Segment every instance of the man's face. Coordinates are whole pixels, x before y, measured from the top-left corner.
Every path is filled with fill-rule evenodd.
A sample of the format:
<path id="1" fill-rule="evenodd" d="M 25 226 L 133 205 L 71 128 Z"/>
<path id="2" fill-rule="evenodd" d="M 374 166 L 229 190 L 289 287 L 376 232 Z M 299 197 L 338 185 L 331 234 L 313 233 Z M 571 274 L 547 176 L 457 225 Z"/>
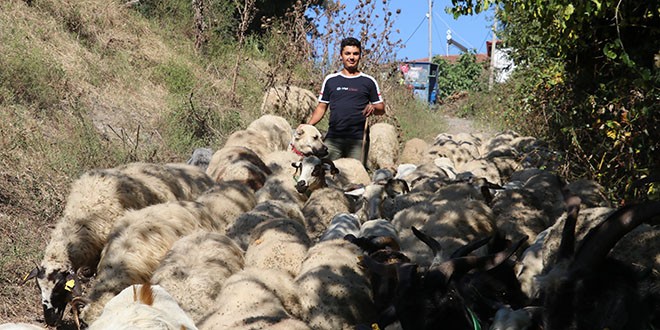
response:
<path id="1" fill-rule="evenodd" d="M 355 46 L 345 46 L 341 52 L 340 56 L 344 67 L 348 70 L 356 70 L 360 59 L 360 49 Z"/>

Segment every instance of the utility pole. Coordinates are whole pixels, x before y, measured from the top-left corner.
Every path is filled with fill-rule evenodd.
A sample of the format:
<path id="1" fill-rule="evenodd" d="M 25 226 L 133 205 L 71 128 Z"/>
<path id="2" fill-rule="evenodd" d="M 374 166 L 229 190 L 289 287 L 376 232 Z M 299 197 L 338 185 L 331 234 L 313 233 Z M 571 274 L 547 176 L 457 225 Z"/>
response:
<path id="1" fill-rule="evenodd" d="M 489 90 L 493 90 L 492 89 L 494 78 L 495 54 L 496 46 L 496 40 L 497 18 L 497 6 L 495 6 L 494 24 L 493 31 L 493 37 L 491 47 L 491 52 L 489 82 Z"/>
<path id="2" fill-rule="evenodd" d="M 428 0 L 428 5 L 429 9 L 428 14 L 429 23 L 428 27 L 429 31 L 428 35 L 429 39 L 428 38 L 429 46 L 429 55 L 428 60 L 430 64 L 432 61 L 432 0 Z"/>

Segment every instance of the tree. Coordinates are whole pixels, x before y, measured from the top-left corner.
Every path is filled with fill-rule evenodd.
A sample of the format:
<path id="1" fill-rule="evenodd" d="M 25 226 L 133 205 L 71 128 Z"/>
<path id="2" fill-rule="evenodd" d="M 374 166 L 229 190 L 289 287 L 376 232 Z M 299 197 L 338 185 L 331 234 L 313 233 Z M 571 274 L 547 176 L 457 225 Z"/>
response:
<path id="1" fill-rule="evenodd" d="M 478 13 L 494 5 L 499 6 L 498 17 L 502 27 L 498 33 L 513 50 L 512 56 L 519 68 L 518 77 L 524 77 L 525 91 L 526 106 L 531 115 L 546 115 L 548 124 L 548 137 L 554 139 L 555 145 L 566 148 L 570 157 L 584 165 L 581 172 L 575 174 L 593 177 L 622 197 L 633 180 L 660 171 L 660 116 L 660 1 L 608 0 L 575 1 L 563 0 L 452 0 L 452 7 L 447 9 L 456 16 Z"/>

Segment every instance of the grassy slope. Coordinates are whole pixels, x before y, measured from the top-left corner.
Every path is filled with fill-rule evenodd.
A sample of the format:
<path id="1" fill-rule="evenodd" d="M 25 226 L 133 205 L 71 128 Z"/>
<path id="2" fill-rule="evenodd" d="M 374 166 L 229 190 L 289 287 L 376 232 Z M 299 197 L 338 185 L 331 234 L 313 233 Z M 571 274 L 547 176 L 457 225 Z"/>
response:
<path id="1" fill-rule="evenodd" d="M 230 46 L 207 57 L 198 56 L 187 33 L 178 30 L 176 24 L 147 20 L 133 10 L 122 7 L 118 1 L 98 0 L 35 0 L 30 3 L 19 0 L 0 1 L 0 106 L 0 323 L 11 322 L 39 323 L 42 317 L 38 291 L 32 282 L 21 286 L 22 279 L 40 259 L 52 228 L 64 206 L 70 182 L 88 169 L 113 166 L 132 161 L 168 162 L 185 160 L 194 147 L 208 145 L 217 148 L 228 134 L 257 117 L 263 86 L 258 69 L 268 62 L 268 56 L 254 49 L 247 48 L 237 90 L 240 104 L 230 104 L 228 92 L 235 55 Z M 431 140 L 441 129 L 438 115 L 411 99 L 403 92 L 382 82 L 384 94 L 401 126 L 403 141 L 416 136 Z M 190 127 L 211 130 L 216 134 L 192 136 L 188 131 Z M 208 119 L 208 126 L 198 127 L 190 117 Z"/>

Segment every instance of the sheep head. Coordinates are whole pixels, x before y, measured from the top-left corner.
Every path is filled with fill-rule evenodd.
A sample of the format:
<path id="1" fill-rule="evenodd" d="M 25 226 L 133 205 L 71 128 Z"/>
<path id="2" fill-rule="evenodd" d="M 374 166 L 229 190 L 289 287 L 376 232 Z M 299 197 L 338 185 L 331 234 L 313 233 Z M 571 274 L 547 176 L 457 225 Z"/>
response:
<path id="1" fill-rule="evenodd" d="M 320 159 L 315 156 L 304 157 L 302 161 L 292 163 L 292 167 L 296 168 L 296 173 L 300 173 L 298 177 L 296 177 L 296 188 L 299 193 L 304 193 L 328 186 L 327 185 L 325 177 L 326 171 L 330 171 L 331 176 L 340 173 L 332 161 L 325 159 Z"/>
<path id="2" fill-rule="evenodd" d="M 293 138 L 291 145 L 293 149 L 304 156 L 312 156 L 325 157 L 328 153 L 328 148 L 323 142 L 321 132 L 312 125 L 302 125 L 294 131 Z"/>
<path id="3" fill-rule="evenodd" d="M 50 326 L 56 326 L 61 322 L 64 312 L 68 303 L 74 298 L 82 295 L 82 289 L 77 276 L 72 269 L 50 268 L 46 266 L 36 266 L 26 277 L 23 282 L 24 283 L 34 278 L 42 296 L 42 305 L 46 324 Z"/>

